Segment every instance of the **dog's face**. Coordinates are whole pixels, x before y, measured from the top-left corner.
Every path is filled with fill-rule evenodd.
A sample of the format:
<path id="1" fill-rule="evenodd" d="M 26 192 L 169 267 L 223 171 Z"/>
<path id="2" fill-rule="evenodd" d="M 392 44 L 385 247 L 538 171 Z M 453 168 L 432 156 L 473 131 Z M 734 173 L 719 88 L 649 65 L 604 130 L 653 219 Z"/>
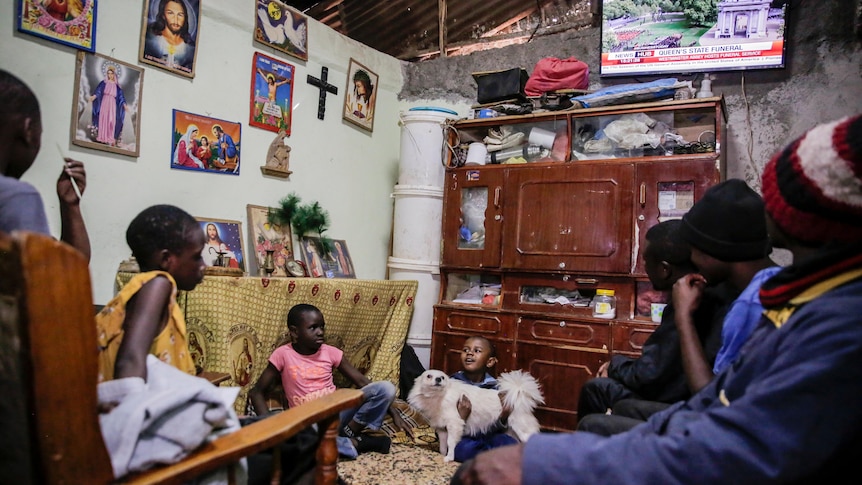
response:
<path id="1" fill-rule="evenodd" d="M 428 395 L 441 394 L 445 393 L 445 391 L 449 384 L 449 378 L 447 374 L 439 370 L 430 369 L 425 371 L 415 380 L 413 390 L 418 394 Z M 411 395 L 415 392 L 411 391 Z"/>

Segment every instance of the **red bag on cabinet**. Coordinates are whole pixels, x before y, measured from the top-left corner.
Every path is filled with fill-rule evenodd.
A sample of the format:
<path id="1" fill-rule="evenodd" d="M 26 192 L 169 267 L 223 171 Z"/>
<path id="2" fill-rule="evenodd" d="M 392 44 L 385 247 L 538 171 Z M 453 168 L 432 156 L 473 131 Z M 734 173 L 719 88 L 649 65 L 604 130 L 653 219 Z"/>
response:
<path id="1" fill-rule="evenodd" d="M 585 90 L 589 85 L 589 68 L 587 64 L 572 57 L 565 59 L 549 57 L 539 60 L 525 86 L 525 93 L 529 96 L 540 96 L 545 93 L 563 89 L 576 89 Z"/>

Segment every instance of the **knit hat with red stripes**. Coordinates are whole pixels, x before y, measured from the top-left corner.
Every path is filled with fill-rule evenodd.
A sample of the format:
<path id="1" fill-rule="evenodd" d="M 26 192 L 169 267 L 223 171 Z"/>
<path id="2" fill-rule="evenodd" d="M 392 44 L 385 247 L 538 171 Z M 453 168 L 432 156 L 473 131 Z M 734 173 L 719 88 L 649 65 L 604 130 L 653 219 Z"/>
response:
<path id="1" fill-rule="evenodd" d="M 818 244 L 835 241 L 844 242 L 862 241 L 862 114 L 816 126 L 791 143 L 768 162 L 762 176 L 762 192 L 766 211 L 783 232 L 803 242 Z"/>

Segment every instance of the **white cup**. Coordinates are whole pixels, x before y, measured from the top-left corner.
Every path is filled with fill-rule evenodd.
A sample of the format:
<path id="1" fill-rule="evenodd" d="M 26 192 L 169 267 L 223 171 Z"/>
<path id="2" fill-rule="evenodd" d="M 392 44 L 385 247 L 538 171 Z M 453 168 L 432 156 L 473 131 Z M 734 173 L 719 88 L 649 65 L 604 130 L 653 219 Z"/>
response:
<path id="1" fill-rule="evenodd" d="M 651 313 L 651 317 L 652 321 L 657 323 L 661 323 L 663 314 L 666 304 L 662 303 L 652 303 L 650 307 Z"/>
<path id="2" fill-rule="evenodd" d="M 555 138 L 555 133 L 551 131 L 536 127 L 531 129 L 528 140 L 529 140 L 529 144 L 542 146 L 547 149 L 552 149 Z"/>
<path id="3" fill-rule="evenodd" d="M 487 153 L 487 148 L 484 143 L 478 142 L 474 142 L 469 145 L 465 163 L 465 165 L 485 165 Z"/>

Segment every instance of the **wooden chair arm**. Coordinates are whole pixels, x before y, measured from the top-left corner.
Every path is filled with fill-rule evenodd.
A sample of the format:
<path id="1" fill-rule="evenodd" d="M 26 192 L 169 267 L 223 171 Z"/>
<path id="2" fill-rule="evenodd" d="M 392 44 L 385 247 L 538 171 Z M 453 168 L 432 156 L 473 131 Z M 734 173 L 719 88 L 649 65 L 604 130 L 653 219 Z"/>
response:
<path id="1" fill-rule="evenodd" d="M 196 376 L 205 379 L 217 386 L 220 384 L 230 379 L 231 375 L 227 373 L 221 372 L 216 372 L 204 371 Z"/>
<path id="2" fill-rule="evenodd" d="M 234 463 L 242 458 L 274 447 L 312 424 L 317 423 L 321 441 L 316 453 L 315 484 L 334 484 L 337 476 L 336 466 L 338 455 L 335 440 L 338 434 L 339 416 L 340 411 L 359 406 L 363 400 L 362 390 L 353 389 L 338 389 L 333 393 L 296 407 L 291 408 L 246 426 L 235 432 L 221 437 L 203 446 L 179 462 L 121 478 L 117 483 L 138 484 L 181 484 L 205 473 Z"/>

